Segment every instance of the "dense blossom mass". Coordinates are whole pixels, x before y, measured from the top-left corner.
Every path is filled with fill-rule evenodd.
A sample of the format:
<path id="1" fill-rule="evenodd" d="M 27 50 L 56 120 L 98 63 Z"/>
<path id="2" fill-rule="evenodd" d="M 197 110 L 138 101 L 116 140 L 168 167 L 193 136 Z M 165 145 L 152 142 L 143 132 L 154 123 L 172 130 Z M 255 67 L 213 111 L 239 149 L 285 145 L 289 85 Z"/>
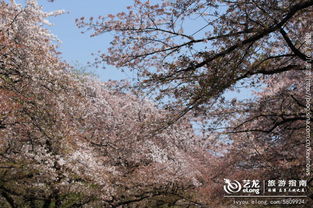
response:
<path id="1" fill-rule="evenodd" d="M 204 184 L 205 170 L 209 163 L 210 154 L 204 152 L 196 142 L 198 138 L 193 133 L 190 123 L 186 120 L 159 133 L 154 130 L 167 115 L 166 111 L 157 109 L 153 103 L 117 89 L 113 83 L 102 83 L 92 78 L 75 72 L 66 64 L 60 61 L 56 49 L 56 39 L 43 26 L 48 23 L 45 19 L 52 15 L 57 15 L 63 12 L 44 13 L 36 1 L 28 1 L 24 7 L 13 2 L 11 4 L 1 1 L 0 45 L 1 49 L 0 94 L 1 99 L 0 106 L 0 207 L 115 207 L 152 204 L 162 199 L 167 203 L 179 203 L 187 205 L 194 205 L 192 194 L 185 192 Z"/>
<path id="2" fill-rule="evenodd" d="M 93 35 L 99 35 L 105 32 L 114 32 L 115 36 L 108 51 L 98 55 L 95 65 L 106 63 L 138 72 L 138 84 L 132 89 L 127 83 L 103 82 L 79 72 L 60 60 L 60 55 L 57 50 L 58 41 L 46 28 L 48 16 L 62 15 L 63 11 L 45 13 L 35 0 L 30 0 L 23 6 L 11 1 L 0 0 L 0 208 L 23 207 L 63 208 L 68 207 L 193 207 L 205 207 L 224 208 L 232 206 L 232 201 L 225 198 L 224 184 L 226 179 L 242 181 L 248 179 L 269 180 L 287 179 L 307 180 L 306 201 L 301 207 L 310 207 L 312 195 L 312 176 L 306 172 L 308 129 L 311 125 L 311 88 L 307 81 L 311 80 L 312 48 L 309 41 L 312 22 L 313 0 L 259 1 L 198 0 L 150 1 L 134 0 L 134 5 L 128 7 L 127 11 L 97 18 L 79 18 L 76 22 L 79 27 L 94 31 Z M 251 98 L 240 99 L 243 93 L 252 93 Z M 189 27 L 196 21 L 197 28 Z M 150 97 L 140 96 L 148 92 Z"/>
<path id="3" fill-rule="evenodd" d="M 124 12 L 91 18 L 82 17 L 76 20 L 78 26 L 86 32 L 92 32 L 92 36 L 98 36 L 108 32 L 115 35 L 108 50 L 97 54 L 94 64 L 100 67 L 103 63 L 134 71 L 138 73 L 136 88 L 150 95 L 158 104 L 172 113 L 160 128 L 164 129 L 188 116 L 208 151 L 220 156 L 223 161 L 219 170 L 225 170 L 222 174 L 216 169 L 211 171 L 219 173 L 218 177 L 212 177 L 217 184 L 223 184 L 223 177 L 237 180 L 249 178 L 270 179 L 302 178 L 312 184 L 312 176 L 309 171 L 312 154 L 310 155 L 312 102 L 310 98 L 312 91 L 312 31 L 313 0 L 282 0 L 278 1 L 266 0 L 262 1 L 244 0 L 181 0 L 165 1 L 136 0 Z M 218 196 L 213 201 L 223 201 Z M 307 194 L 312 198 L 310 187 Z M 206 192 L 212 193 L 212 189 Z"/>

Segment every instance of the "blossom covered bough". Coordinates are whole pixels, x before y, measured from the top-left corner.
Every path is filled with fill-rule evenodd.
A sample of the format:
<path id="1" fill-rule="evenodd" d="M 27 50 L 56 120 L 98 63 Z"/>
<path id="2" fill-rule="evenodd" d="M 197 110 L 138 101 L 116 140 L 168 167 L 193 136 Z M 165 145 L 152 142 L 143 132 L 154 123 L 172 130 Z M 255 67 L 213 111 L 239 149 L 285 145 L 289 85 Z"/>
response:
<path id="1" fill-rule="evenodd" d="M 312 199 L 312 175 L 306 173 L 311 161 L 310 151 L 312 119 L 312 99 L 305 99 L 313 94 L 309 83 L 312 77 L 312 43 L 303 37 L 312 37 L 313 0 L 260 1 L 248 0 L 180 0 L 166 1 L 133 0 L 133 4 L 122 12 L 91 18 L 80 17 L 76 19 L 77 26 L 87 33 L 91 31 L 91 36 L 99 36 L 106 32 L 114 35 L 109 48 L 96 54 L 94 65 L 100 67 L 107 64 L 134 71 L 139 75 L 136 79 L 136 88 L 147 94 L 157 103 L 171 113 L 159 129 L 165 129 L 187 117 L 191 120 L 208 151 L 220 156 L 222 161 L 218 167 L 210 170 L 214 182 L 207 187 L 203 187 L 202 193 L 213 194 L 210 203 L 216 202 L 227 207 L 231 206 L 220 197 L 223 195 L 221 187 L 224 177 L 236 180 L 251 178 L 257 178 L 261 180 L 274 179 L 304 179 L 308 181 L 307 195 Z M 305 206 L 310 207 L 311 200 Z"/>
<path id="2" fill-rule="evenodd" d="M 154 131 L 162 119 L 167 116 L 167 112 L 159 109 L 151 102 L 116 89 L 112 83 L 103 83 L 85 75 L 74 73 L 70 66 L 60 60 L 56 45 L 56 39 L 44 26 L 47 17 L 59 14 L 63 11 L 52 13 L 43 12 L 37 1 L 29 0 L 25 6 L 1 1 L 0 13 L 1 17 L 0 28 L 0 165 L 0 207 L 105 207 L 138 206 L 148 206 L 163 200 L 167 204 L 179 203 L 185 206 L 193 206 L 201 202 L 193 201 L 192 190 L 204 184 L 206 179 L 201 179 L 209 163 L 210 154 L 203 151 L 197 143 L 198 137 L 194 134 L 188 119 L 159 133 Z"/>
<path id="3" fill-rule="evenodd" d="M 135 0 L 133 6 L 128 7 L 128 12 L 91 19 L 81 18 L 76 21 L 79 26 L 95 31 L 93 35 L 99 35 L 105 32 L 117 32 L 107 53 L 100 54 L 95 64 L 99 66 L 103 62 L 137 71 L 139 75 L 139 81 L 135 93 L 128 89 L 127 83 L 101 82 L 93 78 L 74 72 L 71 66 L 61 61 L 57 48 L 57 39 L 44 27 L 49 16 L 58 15 L 63 12 L 44 13 L 36 0 L 28 0 L 25 6 L 0 0 L 0 207 L 215 207 L 230 207 L 231 202 L 224 197 L 223 186 L 225 178 L 237 180 L 252 179 L 306 179 L 309 183 L 313 179 L 304 175 L 305 155 L 305 102 L 306 84 L 303 80 L 309 69 L 303 66 L 311 63 L 308 52 L 304 52 L 304 47 L 310 48 L 301 38 L 310 31 L 313 2 L 309 0 L 289 1 L 262 1 L 186 0 L 164 1 L 157 5 L 147 1 Z M 226 94 L 243 88 L 257 90 L 251 99 L 228 98 Z M 192 32 L 188 25 L 193 19 L 205 25 Z M 138 95 L 147 92 L 154 92 L 150 100 L 144 99 Z M 309 185 L 307 195 L 312 197 Z M 308 202 L 304 207 L 311 207 Z"/>

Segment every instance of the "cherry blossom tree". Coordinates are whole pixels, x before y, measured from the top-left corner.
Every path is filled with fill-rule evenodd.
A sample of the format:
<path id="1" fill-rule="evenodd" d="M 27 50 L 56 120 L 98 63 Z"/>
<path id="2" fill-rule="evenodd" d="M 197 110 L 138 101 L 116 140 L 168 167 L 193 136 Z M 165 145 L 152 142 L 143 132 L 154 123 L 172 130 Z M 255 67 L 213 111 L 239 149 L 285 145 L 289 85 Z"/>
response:
<path id="1" fill-rule="evenodd" d="M 312 104 L 311 100 L 307 101 L 305 95 L 312 95 L 312 88 L 303 80 L 311 80 L 312 46 L 304 37 L 311 37 L 312 14 L 313 4 L 311 0 L 287 1 L 205 0 L 144 1 L 134 0 L 134 5 L 127 7 L 126 11 L 105 16 L 87 18 L 83 17 L 76 20 L 78 27 L 87 32 L 92 31 L 91 36 L 98 36 L 104 33 L 113 33 L 114 37 L 107 51 L 96 54 L 94 65 L 100 67 L 103 63 L 134 71 L 138 73 L 136 88 L 147 94 L 171 115 L 156 129 L 163 130 L 185 118 L 192 120 L 195 128 L 201 127 L 198 133 L 202 133 L 205 145 L 209 150 L 222 157 L 217 169 L 211 170 L 211 187 L 217 188 L 203 188 L 220 201 L 220 192 L 224 177 L 240 178 L 255 177 L 262 179 L 266 176 L 272 178 L 303 178 L 311 182 L 313 177 L 305 175 L 306 125 L 311 126 L 311 118 L 307 112 L 313 113 L 307 106 Z M 256 91 L 252 96 L 241 99 L 235 97 Z"/>
<path id="2" fill-rule="evenodd" d="M 246 78 L 279 73 L 295 69 L 304 71 L 304 63 L 310 62 L 309 57 L 302 51 L 304 42 L 298 39 L 310 30 L 311 1 L 258 1 L 181 1 L 176 1 L 162 1 L 158 4 L 154 4 L 149 1 L 134 1 L 134 6 L 129 6 L 127 12 L 87 19 L 83 17 L 77 20 L 78 26 L 94 32 L 92 36 L 100 35 L 106 32 L 114 32 L 115 36 L 107 53 L 100 54 L 95 64 L 107 63 L 119 67 L 126 67 L 138 71 L 141 87 L 157 90 L 160 97 L 171 97 L 170 101 L 189 110 L 199 107 L 208 108 L 214 99 L 222 94 L 227 89 L 235 88 L 235 84 Z M 193 18 L 199 26 L 194 31 L 190 28 Z"/>
<path id="3" fill-rule="evenodd" d="M 57 40 L 44 26 L 50 16 L 61 14 L 62 10 L 50 13 L 43 12 L 36 0 L 28 0 L 25 6 L 2 0 L 0 10 L 0 207 L 230 207 L 229 201 L 223 199 L 223 178 L 244 179 L 280 179 L 301 178 L 311 180 L 304 172 L 305 128 L 308 121 L 305 94 L 311 93 L 303 79 L 311 79 L 307 65 L 311 64 L 309 45 L 301 38 L 310 31 L 310 18 L 312 14 L 312 1 L 223 1 L 185 0 L 163 1 L 159 4 L 136 0 L 127 12 L 86 20 L 82 18 L 77 20 L 78 25 L 94 31 L 94 36 L 106 32 L 117 32 L 108 53 L 99 54 L 97 64 L 104 62 L 120 67 L 138 71 L 139 82 L 136 89 L 129 92 L 129 83 L 101 82 L 73 71 L 71 66 L 61 61 L 57 49 Z M 242 89 L 259 89 L 251 99 L 241 99 L 229 98 L 229 93 Z M 189 28 L 193 20 L 197 21 L 198 28 Z M 142 93 L 154 93 L 149 98 L 141 97 Z M 160 101 L 154 104 L 153 99 Z"/>
<path id="4" fill-rule="evenodd" d="M 44 26 L 49 16 L 61 14 L 61 11 L 50 13 L 43 12 L 37 1 L 31 0 L 25 6 L 1 1 L 0 51 L 0 107 L 0 207 L 134 207 L 170 206 L 178 204 L 184 207 L 199 206 L 202 202 L 193 196 L 193 190 L 205 183 L 206 168 L 209 164 L 209 158 L 215 158 L 203 150 L 198 144 L 199 139 L 193 132 L 191 124 L 187 118 L 160 133 L 155 133 L 154 128 L 168 115 L 166 111 L 158 109 L 154 104 L 131 93 L 127 94 L 114 83 L 102 83 L 92 78 L 73 72 L 70 66 L 60 61 L 55 38 Z"/>

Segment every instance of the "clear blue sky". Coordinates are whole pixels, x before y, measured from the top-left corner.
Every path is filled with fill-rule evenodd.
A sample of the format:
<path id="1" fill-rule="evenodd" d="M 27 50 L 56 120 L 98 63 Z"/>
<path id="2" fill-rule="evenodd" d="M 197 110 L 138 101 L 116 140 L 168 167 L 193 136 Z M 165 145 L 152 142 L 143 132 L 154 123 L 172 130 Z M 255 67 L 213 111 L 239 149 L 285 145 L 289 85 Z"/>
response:
<path id="1" fill-rule="evenodd" d="M 44 7 L 44 11 L 64 10 L 69 13 L 54 17 L 48 20 L 55 25 L 49 28 L 62 42 L 60 46 L 60 50 L 62 53 L 62 57 L 69 63 L 74 66 L 78 63 L 79 66 L 83 67 L 87 66 L 87 62 L 93 60 L 91 53 L 100 50 L 105 51 L 112 39 L 112 35 L 108 34 L 101 35 L 96 37 L 90 38 L 88 34 L 80 34 L 81 30 L 78 29 L 75 24 L 75 19 L 83 16 L 87 17 L 103 15 L 104 16 L 111 13 L 116 13 L 125 10 L 126 6 L 131 5 L 133 1 L 131 0 L 60 0 L 56 0 L 52 3 L 45 0 L 39 0 L 39 3 Z M 106 69 L 97 69 L 90 67 L 87 69 L 97 74 L 101 80 L 105 81 L 109 79 L 117 79 L 132 78 L 132 74 L 129 72 L 123 73 L 111 66 L 107 66 Z M 17 3 L 26 1 L 16 0 Z"/>

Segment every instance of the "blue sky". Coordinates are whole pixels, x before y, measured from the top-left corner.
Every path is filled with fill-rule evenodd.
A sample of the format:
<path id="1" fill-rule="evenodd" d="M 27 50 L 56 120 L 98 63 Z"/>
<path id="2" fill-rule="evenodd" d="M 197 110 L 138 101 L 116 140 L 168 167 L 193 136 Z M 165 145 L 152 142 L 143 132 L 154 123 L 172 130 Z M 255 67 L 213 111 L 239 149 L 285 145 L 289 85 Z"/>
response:
<path id="1" fill-rule="evenodd" d="M 93 60 L 91 53 L 100 50 L 104 51 L 108 47 L 112 37 L 112 35 L 108 34 L 101 35 L 96 37 L 90 38 L 88 34 L 81 34 L 81 30 L 76 27 L 75 23 L 75 19 L 83 16 L 87 17 L 103 15 L 104 16 L 112 13 L 116 13 L 125 10 L 126 6 L 131 5 L 133 1 L 131 0 L 60 0 L 56 0 L 52 3 L 45 0 L 39 0 L 39 2 L 43 7 L 44 11 L 64 10 L 69 13 L 50 18 L 49 21 L 54 24 L 54 25 L 48 29 L 59 38 L 62 42 L 60 45 L 60 51 L 62 52 L 62 56 L 66 61 L 72 65 L 81 67 L 83 68 L 87 66 L 87 62 Z M 106 69 L 96 69 L 92 67 L 88 67 L 87 70 L 93 72 L 98 75 L 101 80 L 105 81 L 111 79 L 115 80 L 127 78 L 132 78 L 132 75 L 128 72 L 123 73 L 111 66 L 107 66 Z M 17 3 L 22 1 L 16 0 Z"/>

